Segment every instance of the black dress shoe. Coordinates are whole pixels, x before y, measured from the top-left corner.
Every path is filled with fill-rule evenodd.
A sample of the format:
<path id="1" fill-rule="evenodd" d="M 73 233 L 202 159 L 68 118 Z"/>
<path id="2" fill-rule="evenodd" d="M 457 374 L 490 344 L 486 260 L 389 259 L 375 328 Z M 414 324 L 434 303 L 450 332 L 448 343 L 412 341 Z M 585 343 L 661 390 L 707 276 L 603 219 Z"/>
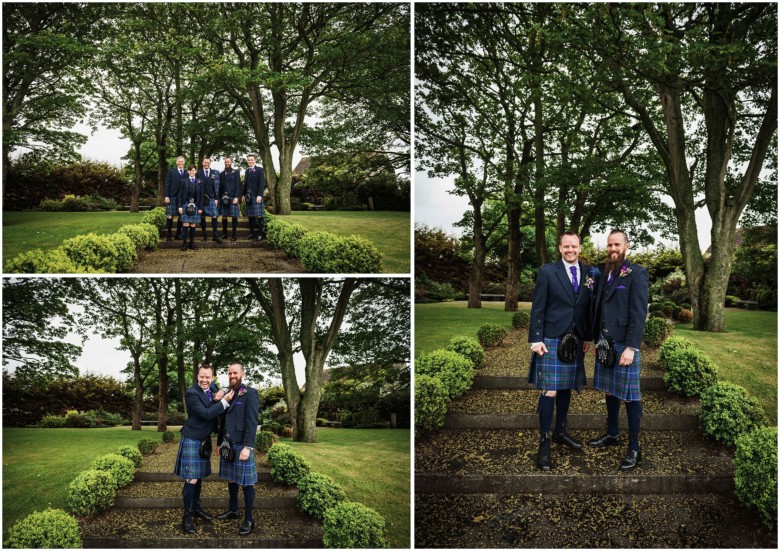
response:
<path id="1" fill-rule="evenodd" d="M 230 238 L 231 241 L 236 241 L 237 239 L 235 232 L 233 232 Z"/>
<path id="2" fill-rule="evenodd" d="M 620 443 L 620 436 L 611 436 L 608 434 L 604 434 L 604 435 L 596 439 L 588 441 L 588 445 L 592 447 L 601 447 L 619 445 Z"/>
<path id="3" fill-rule="evenodd" d="M 218 235 L 214 235 L 213 241 L 217 243 L 222 243 L 222 238 Z"/>
<path id="4" fill-rule="evenodd" d="M 213 519 L 213 517 L 209 515 L 204 511 L 202 509 L 198 509 L 193 511 L 193 516 L 201 519 L 205 521 L 206 522 L 211 522 Z"/>
<path id="5" fill-rule="evenodd" d="M 540 440 L 539 450 L 537 457 L 537 467 L 544 471 L 548 471 L 552 469 L 552 464 L 550 454 L 550 439 L 545 435 L 543 435 Z"/>
<path id="6" fill-rule="evenodd" d="M 184 240 L 181 247 L 181 251 L 186 251 L 187 249 L 187 242 L 185 241 Z"/>
<path id="7" fill-rule="evenodd" d="M 559 444 L 565 445 L 573 449 L 581 449 L 583 446 L 582 442 L 578 440 L 569 434 L 565 430 L 560 433 L 553 433 L 552 438 L 553 441 Z"/>
<path id="8" fill-rule="evenodd" d="M 240 528 L 239 533 L 239 535 L 247 535 L 253 531 L 254 526 L 254 522 L 245 520 Z"/>
<path id="9" fill-rule="evenodd" d="M 228 511 L 216 517 L 219 521 L 223 521 L 233 519 L 241 518 L 241 515 L 239 511 Z"/>
<path id="10" fill-rule="evenodd" d="M 199 247 L 193 242 L 192 241 L 189 245 L 189 249 L 194 250 L 198 250 Z"/>
<path id="11" fill-rule="evenodd" d="M 228 234 L 225 230 L 221 236 L 222 239 L 226 239 L 228 238 Z"/>
<path id="12" fill-rule="evenodd" d="M 181 234 L 177 234 L 175 237 L 175 240 L 182 240 L 183 238 Z"/>
<path id="13" fill-rule="evenodd" d="M 207 242 L 207 235 L 204 234 L 202 238 L 203 243 L 204 242 Z"/>
<path id="14" fill-rule="evenodd" d="M 622 461 L 620 465 L 620 470 L 625 471 L 629 471 L 635 469 L 642 460 L 641 450 L 636 450 L 628 449 L 626 457 Z"/>
<path id="15" fill-rule="evenodd" d="M 182 528 L 184 532 L 190 534 L 195 534 L 196 530 L 191 514 L 185 513 L 183 517 L 182 524 Z"/>
<path id="16" fill-rule="evenodd" d="M 254 239 L 256 237 L 254 233 L 250 233 L 246 238 L 248 240 Z"/>

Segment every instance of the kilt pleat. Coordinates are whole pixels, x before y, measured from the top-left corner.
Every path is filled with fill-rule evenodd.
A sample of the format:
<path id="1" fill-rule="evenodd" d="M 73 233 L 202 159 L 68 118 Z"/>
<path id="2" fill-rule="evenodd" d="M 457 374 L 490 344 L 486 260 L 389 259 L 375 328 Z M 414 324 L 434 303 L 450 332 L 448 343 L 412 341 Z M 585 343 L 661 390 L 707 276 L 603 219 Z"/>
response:
<path id="1" fill-rule="evenodd" d="M 640 368 L 641 352 L 636 351 L 632 364 L 628 366 L 619 366 L 619 359 L 626 347 L 615 343 L 615 351 L 618 359 L 614 368 L 605 368 L 597 361 L 595 367 L 593 388 L 604 391 L 624 401 L 639 401 L 641 398 L 640 387 Z"/>
<path id="2" fill-rule="evenodd" d="M 264 209 L 263 202 L 259 203 L 252 201 L 251 203 L 247 203 L 246 210 L 246 215 L 249 217 L 253 217 L 264 216 Z"/>
<path id="3" fill-rule="evenodd" d="M 240 485 L 245 486 L 255 484 L 258 479 L 256 470 L 254 450 L 250 450 L 250 455 L 247 460 L 241 461 L 238 458 L 244 446 L 240 446 L 234 445 L 233 448 L 236 459 L 232 462 L 227 462 L 220 458 L 220 476 Z"/>
<path id="4" fill-rule="evenodd" d="M 225 206 L 220 204 L 219 209 L 220 207 L 220 216 L 227 216 L 237 218 L 240 216 L 240 206 L 237 204 L 232 204 Z"/>
<path id="5" fill-rule="evenodd" d="M 199 479 L 207 477 L 212 473 L 210 459 L 201 458 L 199 452 L 200 441 L 193 439 L 182 437 L 180 443 L 175 466 L 174 473 L 184 479 Z"/>
<path id="6" fill-rule="evenodd" d="M 532 353 L 529 369 L 528 382 L 535 384 L 537 389 L 552 390 L 579 389 L 586 385 L 584 362 L 584 352 L 580 351 L 573 363 L 564 363 L 557 357 L 558 338 L 544 338 L 544 344 L 549 352 L 540 357 L 536 353 Z"/>
<path id="7" fill-rule="evenodd" d="M 204 215 L 211 217 L 215 217 L 219 216 L 219 206 L 214 204 L 213 200 L 209 200 L 206 204 L 203 209 Z"/>
<path id="8" fill-rule="evenodd" d="M 169 216 L 179 216 L 177 203 L 175 199 L 171 199 L 171 201 L 167 204 L 166 209 L 166 215 Z"/>
<path id="9" fill-rule="evenodd" d="M 186 214 L 182 214 L 180 217 L 182 222 L 199 224 L 201 220 L 201 215 L 199 214 L 190 215 Z"/>

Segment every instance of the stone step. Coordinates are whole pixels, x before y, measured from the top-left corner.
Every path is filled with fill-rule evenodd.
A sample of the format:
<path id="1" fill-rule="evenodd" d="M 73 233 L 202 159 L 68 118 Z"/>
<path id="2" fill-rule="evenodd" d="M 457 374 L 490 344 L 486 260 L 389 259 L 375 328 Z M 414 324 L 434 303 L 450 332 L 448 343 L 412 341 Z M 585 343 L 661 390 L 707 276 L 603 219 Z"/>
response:
<path id="1" fill-rule="evenodd" d="M 148 472 L 136 471 L 134 479 L 135 482 L 176 482 L 181 483 L 183 479 L 171 472 Z M 273 482 L 268 467 L 264 468 L 257 467 L 258 482 Z M 212 481 L 227 483 L 228 480 L 219 476 L 217 471 L 204 478 L 204 482 L 214 482 Z M 218 465 L 216 470 L 218 471 Z"/>
<path id="2" fill-rule="evenodd" d="M 220 243 L 214 242 L 210 236 L 208 241 L 204 242 L 197 236 L 195 240 L 195 245 L 199 248 L 211 249 L 212 248 L 242 248 L 258 248 L 275 249 L 267 240 L 262 241 L 248 240 L 240 238 L 235 241 L 231 241 L 230 239 L 224 240 Z M 158 244 L 158 249 L 181 249 L 182 241 L 178 240 L 167 242 L 164 237 Z"/>
<path id="3" fill-rule="evenodd" d="M 114 507 L 120 509 L 135 509 L 139 508 L 148 509 L 159 509 L 174 508 L 182 506 L 182 497 L 115 497 Z M 258 494 L 255 499 L 254 506 L 255 509 L 293 509 L 297 508 L 297 497 L 271 497 L 263 496 Z M 201 497 L 201 504 L 204 509 L 220 509 L 222 513 L 228 509 L 229 501 L 229 497 Z M 225 493 L 227 493 L 227 487 L 225 487 Z"/>
<path id="4" fill-rule="evenodd" d="M 116 508 L 174 508 L 182 506 L 182 480 L 175 482 L 136 482 L 119 490 L 114 504 Z M 297 505 L 297 489 L 286 485 L 267 482 L 259 482 L 255 484 L 256 491 L 255 508 L 270 509 L 295 509 Z M 208 479 L 202 484 L 201 499 L 202 506 L 208 509 L 227 510 L 229 503 L 227 488 L 227 483 L 216 479 Z"/>
<path id="5" fill-rule="evenodd" d="M 453 430 L 468 429 L 539 429 L 539 417 L 537 413 L 514 414 L 482 414 L 460 413 L 446 413 L 444 428 Z M 689 431 L 697 429 L 699 425 L 699 416 L 692 414 L 643 414 L 641 427 L 643 431 Z M 574 414 L 570 413 L 567 417 L 569 431 L 604 429 L 606 421 L 606 414 Z M 627 431 L 627 420 L 624 414 L 620 416 L 620 426 L 622 430 Z"/>
<path id="6" fill-rule="evenodd" d="M 181 530 L 182 508 L 165 509 L 112 509 L 103 514 L 92 517 L 82 522 L 80 528 L 85 548 L 286 548 L 323 548 L 321 523 L 317 520 L 296 510 L 255 508 L 253 513 L 256 529 L 248 536 L 239 536 L 238 531 L 243 519 L 206 522 L 195 520 L 197 533 L 189 536 Z M 244 503 L 240 497 L 240 509 Z"/>
<path id="7" fill-rule="evenodd" d="M 732 495 L 712 493 L 692 495 L 669 494 L 637 495 L 626 494 L 603 495 L 569 494 L 458 494 L 440 495 L 420 494 L 419 489 L 415 499 L 415 547 L 420 548 L 751 548 L 777 548 L 777 530 L 768 529 L 758 521 L 758 517 L 741 506 Z"/>
<path id="8" fill-rule="evenodd" d="M 527 376 L 504 376 L 482 375 L 475 375 L 473 382 L 472 389 L 536 389 L 535 385 L 527 382 Z M 666 387 L 661 376 L 655 376 L 641 378 L 641 387 L 642 391 L 664 391 Z M 588 384 L 592 385 L 593 380 L 592 374 L 588 376 Z"/>

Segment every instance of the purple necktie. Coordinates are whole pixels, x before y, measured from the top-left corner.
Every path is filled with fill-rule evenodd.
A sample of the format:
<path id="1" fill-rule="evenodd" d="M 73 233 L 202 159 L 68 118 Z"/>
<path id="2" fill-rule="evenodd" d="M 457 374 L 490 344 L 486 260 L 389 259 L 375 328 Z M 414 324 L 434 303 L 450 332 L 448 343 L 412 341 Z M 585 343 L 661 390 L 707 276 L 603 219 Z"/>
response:
<path id="1" fill-rule="evenodd" d="M 575 266 L 571 266 L 570 269 L 572 279 L 571 281 L 574 294 L 577 294 L 579 285 L 577 277 L 577 271 Z"/>
<path id="2" fill-rule="evenodd" d="M 179 171 L 180 176 L 183 176 L 183 172 L 184 171 L 180 170 Z"/>
<path id="3" fill-rule="evenodd" d="M 210 390 L 207 390 L 206 393 L 207 397 L 209 401 L 212 401 L 212 394 Z"/>

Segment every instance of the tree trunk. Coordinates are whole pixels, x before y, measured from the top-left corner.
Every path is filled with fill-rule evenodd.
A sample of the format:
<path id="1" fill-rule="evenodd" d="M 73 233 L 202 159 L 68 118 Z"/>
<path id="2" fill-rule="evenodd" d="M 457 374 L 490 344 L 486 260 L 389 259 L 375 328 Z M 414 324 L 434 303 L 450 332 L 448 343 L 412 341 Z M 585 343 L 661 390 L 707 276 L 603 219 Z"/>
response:
<path id="1" fill-rule="evenodd" d="M 481 209 L 482 203 L 475 195 L 471 199 L 474 215 L 474 224 L 473 231 L 475 252 L 474 253 L 474 260 L 471 266 L 469 278 L 468 308 L 481 308 L 481 294 L 486 253 L 486 239 L 483 233 L 483 225 Z"/>
<path id="2" fill-rule="evenodd" d="M 291 203 L 292 173 L 292 155 L 290 151 L 287 155 L 280 155 L 280 169 L 275 191 L 274 204 L 274 214 L 285 215 L 291 214 Z"/>
<path id="3" fill-rule="evenodd" d="M 168 393 L 169 387 L 168 364 L 168 358 L 165 352 L 158 357 L 159 377 L 159 396 L 158 419 L 157 431 L 160 432 L 167 430 L 167 412 L 169 401 Z M 163 352 L 167 351 L 167 342 L 163 342 Z"/>
<path id="4" fill-rule="evenodd" d="M 536 152 L 535 159 L 535 205 L 534 209 L 535 227 L 535 246 L 538 262 L 541 267 L 548 262 L 546 235 L 545 196 L 544 185 L 541 181 L 543 177 L 544 169 L 544 132 L 543 109 L 541 97 L 542 91 L 540 87 L 535 93 L 534 108 L 535 148 Z"/>
<path id="5" fill-rule="evenodd" d="M 158 143 L 158 179 L 157 202 L 157 206 L 164 206 L 165 180 L 168 168 L 167 165 L 167 152 L 164 145 L 160 146 Z"/>
<path id="6" fill-rule="evenodd" d="M 134 399 L 132 417 L 132 430 L 142 430 L 141 420 L 143 415 L 143 395 L 144 393 L 140 361 L 140 355 L 134 353 L 133 357 L 134 367 Z"/>
<path id="7" fill-rule="evenodd" d="M 186 370 L 184 358 L 184 353 L 183 318 L 183 314 L 181 292 L 181 282 L 180 278 L 174 278 L 174 288 L 176 308 L 176 347 L 177 369 L 178 386 L 185 415 L 187 414 L 186 400 L 184 398 L 188 386 L 186 378 Z"/>

